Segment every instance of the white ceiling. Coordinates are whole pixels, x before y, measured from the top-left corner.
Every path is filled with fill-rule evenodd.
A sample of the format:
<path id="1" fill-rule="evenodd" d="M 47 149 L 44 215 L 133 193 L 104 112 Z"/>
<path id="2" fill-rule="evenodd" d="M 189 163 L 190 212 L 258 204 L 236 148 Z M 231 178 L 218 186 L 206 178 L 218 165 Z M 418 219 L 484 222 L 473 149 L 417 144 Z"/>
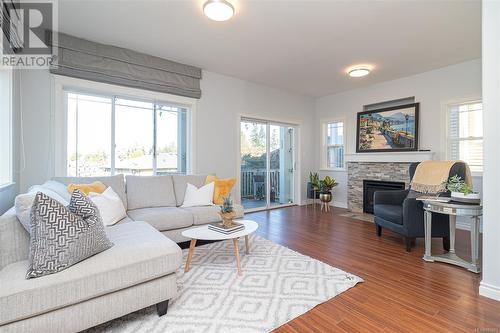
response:
<path id="1" fill-rule="evenodd" d="M 225 22 L 212 22 L 202 14 L 202 0 L 143 0 L 139 1 L 107 0 L 60 0 L 59 5 L 59 31 L 100 42 L 124 47 L 203 68 L 207 70 L 310 96 L 322 96 L 418 73 L 480 57 L 481 47 L 481 1 L 428 1 L 424 0 L 378 1 L 292 0 L 284 1 L 256 0 L 230 0 L 236 8 L 236 14 L 232 20 Z M 346 76 L 344 70 L 349 66 L 358 63 L 374 64 L 375 68 L 369 77 L 354 79 Z"/>

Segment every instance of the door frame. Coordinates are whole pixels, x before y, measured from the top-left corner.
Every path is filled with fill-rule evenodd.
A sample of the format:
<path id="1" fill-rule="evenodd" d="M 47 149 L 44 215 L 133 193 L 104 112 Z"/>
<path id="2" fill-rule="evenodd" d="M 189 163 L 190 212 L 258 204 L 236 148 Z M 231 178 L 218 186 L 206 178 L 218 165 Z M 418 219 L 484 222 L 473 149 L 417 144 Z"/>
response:
<path id="1" fill-rule="evenodd" d="M 274 209 L 299 205 L 301 201 L 300 190 L 301 186 L 300 179 L 301 172 L 298 157 L 300 153 L 300 147 L 299 143 L 300 133 L 300 123 L 288 121 L 272 119 L 253 115 L 248 115 L 240 114 L 237 118 L 237 164 L 236 175 L 238 192 L 236 194 L 242 204 L 241 193 L 241 122 L 246 120 L 251 121 L 253 120 L 258 123 L 262 123 L 266 125 L 266 156 L 269 158 L 266 158 L 266 205 L 263 207 L 244 209 L 246 213 L 269 210 Z M 293 193 L 294 198 L 293 203 L 289 203 L 280 205 L 272 206 L 270 204 L 270 188 L 269 175 L 270 161 L 269 156 L 270 144 L 270 133 L 269 128 L 271 125 L 293 127 L 294 129 L 294 139 L 293 143 L 294 147 L 293 162 L 294 175 L 293 178 Z"/>

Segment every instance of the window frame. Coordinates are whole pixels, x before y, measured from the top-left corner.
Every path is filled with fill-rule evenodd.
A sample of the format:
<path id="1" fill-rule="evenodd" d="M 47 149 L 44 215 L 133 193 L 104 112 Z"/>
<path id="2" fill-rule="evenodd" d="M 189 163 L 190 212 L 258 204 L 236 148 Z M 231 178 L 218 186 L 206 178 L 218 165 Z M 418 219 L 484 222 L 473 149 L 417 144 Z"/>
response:
<path id="1" fill-rule="evenodd" d="M 321 171 L 347 171 L 345 158 L 346 152 L 346 123 L 345 118 L 341 117 L 339 118 L 334 118 L 322 120 L 320 125 L 321 127 L 321 149 L 320 153 L 321 159 Z M 343 123 L 343 144 L 341 145 L 328 145 L 327 141 L 328 131 L 328 125 L 334 123 Z M 343 162 L 343 166 L 339 168 L 340 167 L 332 167 L 334 168 L 328 166 L 328 147 L 340 147 L 342 146 L 344 149 L 343 153 L 344 157 Z"/>
<path id="2" fill-rule="evenodd" d="M 66 96 L 67 92 L 81 94 L 86 94 L 113 99 L 118 98 L 128 99 L 136 101 L 145 101 L 157 104 L 166 104 L 186 109 L 186 174 L 190 174 L 195 173 L 194 167 L 195 163 L 194 156 L 195 156 L 194 147 L 195 138 L 193 129 L 195 124 L 195 118 L 197 103 L 196 99 L 151 91 L 125 87 L 56 75 L 52 75 L 54 91 L 54 127 L 61 130 L 55 131 L 54 146 L 54 157 L 55 161 L 54 172 L 56 176 L 67 176 L 67 112 L 68 108 Z M 115 115 L 114 110 L 112 110 L 111 128 L 112 142 L 112 148 L 111 157 L 114 161 L 115 131 Z M 156 168 L 156 157 L 154 155 L 152 167 Z M 156 115 L 154 111 L 154 126 L 156 128 Z"/>
<path id="3" fill-rule="evenodd" d="M 445 160 L 450 160 L 453 158 L 451 152 L 452 142 L 455 141 L 457 142 L 483 139 L 484 143 L 484 132 L 482 137 L 472 137 L 462 138 L 458 137 L 457 139 L 451 137 L 450 131 L 451 111 L 452 107 L 455 107 L 463 105 L 472 104 L 483 103 L 482 99 L 478 97 L 473 97 L 469 98 L 464 98 L 448 102 L 444 104 L 443 111 L 444 128 L 443 132 L 445 136 L 443 141 L 445 146 L 443 148 Z M 481 171 L 472 171 L 471 173 L 473 177 L 482 177 L 484 169 Z M 482 111 L 484 115 L 484 108 L 482 107 L 481 111 Z M 483 169 L 484 167 L 484 156 L 483 158 Z"/>
<path id="4" fill-rule="evenodd" d="M 6 163 L 7 167 L 6 174 L 1 176 L 5 176 L 5 182 L 1 182 L 1 177 L 0 180 L 0 190 L 10 187 L 14 184 L 13 165 L 14 144 L 13 135 L 13 80 L 13 70 L 10 68 L 3 68 L 2 71 L 6 74 L 8 81 L 8 92 L 4 93 L 9 97 L 5 104 L 8 108 L 6 117 L 8 119 L 5 125 L 7 134 L 7 139 L 5 143 L 7 152 L 6 156 L 1 156 L 2 160 L 2 163 Z M 6 158 L 6 161 L 3 159 Z"/>

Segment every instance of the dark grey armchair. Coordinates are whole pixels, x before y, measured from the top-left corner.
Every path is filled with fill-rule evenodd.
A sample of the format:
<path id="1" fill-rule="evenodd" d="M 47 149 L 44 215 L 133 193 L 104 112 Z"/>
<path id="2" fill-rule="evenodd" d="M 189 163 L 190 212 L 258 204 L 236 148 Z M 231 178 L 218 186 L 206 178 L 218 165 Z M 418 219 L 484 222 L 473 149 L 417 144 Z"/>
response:
<path id="1" fill-rule="evenodd" d="M 422 202 L 416 200 L 415 192 L 408 190 L 400 190 L 398 191 L 377 191 L 374 195 L 374 220 L 376 227 L 376 233 L 380 237 L 382 233 L 382 228 L 388 229 L 401 235 L 405 238 L 406 247 L 406 251 L 410 252 L 413 244 L 417 237 L 424 237 L 424 212 Z M 447 215 L 433 213 L 432 218 L 432 237 L 436 237 L 443 238 L 443 247 L 447 252 L 449 249 L 449 219 Z M 465 179 L 466 167 L 465 163 L 458 162 L 452 166 L 449 177 L 457 175 Z M 419 163 L 412 163 L 409 168 L 410 180 L 414 176 L 416 168 Z"/>

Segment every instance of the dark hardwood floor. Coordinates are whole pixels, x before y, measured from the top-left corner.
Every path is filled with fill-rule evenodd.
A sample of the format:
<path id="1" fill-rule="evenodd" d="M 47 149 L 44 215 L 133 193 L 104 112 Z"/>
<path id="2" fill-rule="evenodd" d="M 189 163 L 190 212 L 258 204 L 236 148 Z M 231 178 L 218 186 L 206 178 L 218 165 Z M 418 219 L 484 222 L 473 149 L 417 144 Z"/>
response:
<path id="1" fill-rule="evenodd" d="M 439 263 L 427 263 L 421 259 L 423 252 L 423 239 L 418 239 L 411 253 L 406 253 L 402 237 L 383 229 L 381 238 L 377 237 L 372 223 L 339 216 L 347 211 L 335 207 L 328 214 L 312 206 L 300 206 L 247 214 L 246 217 L 259 223 L 258 234 L 270 240 L 363 278 L 364 282 L 339 295 L 275 330 L 275 332 L 471 332 L 500 332 L 500 303 L 478 295 L 480 276 L 455 266 Z M 457 235 L 457 253 L 465 257 L 469 257 L 469 232 L 458 230 Z M 442 251 L 442 241 L 436 238 L 433 242 L 433 248 Z"/>

